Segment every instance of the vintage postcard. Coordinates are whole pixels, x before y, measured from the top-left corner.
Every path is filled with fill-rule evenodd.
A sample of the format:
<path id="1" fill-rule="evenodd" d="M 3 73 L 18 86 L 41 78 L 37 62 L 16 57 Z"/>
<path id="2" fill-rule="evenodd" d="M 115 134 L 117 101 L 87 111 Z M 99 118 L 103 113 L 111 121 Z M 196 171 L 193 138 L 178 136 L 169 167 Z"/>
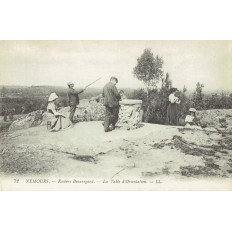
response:
<path id="1" fill-rule="evenodd" d="M 0 41 L 0 190 L 134 190 L 232 190 L 232 41 Z"/>

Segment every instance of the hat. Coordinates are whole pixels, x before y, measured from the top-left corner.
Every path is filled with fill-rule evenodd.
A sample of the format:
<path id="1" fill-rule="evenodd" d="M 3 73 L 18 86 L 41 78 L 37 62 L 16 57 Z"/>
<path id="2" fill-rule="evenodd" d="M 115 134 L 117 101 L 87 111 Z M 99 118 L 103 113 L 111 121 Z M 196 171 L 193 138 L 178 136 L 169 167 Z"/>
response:
<path id="1" fill-rule="evenodd" d="M 58 98 L 57 94 L 55 93 L 51 93 L 49 97 L 48 102 L 51 102 Z"/>
<path id="2" fill-rule="evenodd" d="M 177 88 L 171 88 L 170 91 L 170 93 L 175 93 L 173 92 L 177 91 Z"/>
<path id="3" fill-rule="evenodd" d="M 68 82 L 67 85 L 69 86 L 75 84 L 72 82 Z"/>
<path id="4" fill-rule="evenodd" d="M 118 79 L 115 77 L 113 76 L 109 79 L 111 80 L 115 80 L 116 82 L 117 83 L 118 83 Z"/>
<path id="5" fill-rule="evenodd" d="M 189 112 L 193 112 L 196 113 L 196 109 L 195 108 L 191 108 L 190 107 Z"/>

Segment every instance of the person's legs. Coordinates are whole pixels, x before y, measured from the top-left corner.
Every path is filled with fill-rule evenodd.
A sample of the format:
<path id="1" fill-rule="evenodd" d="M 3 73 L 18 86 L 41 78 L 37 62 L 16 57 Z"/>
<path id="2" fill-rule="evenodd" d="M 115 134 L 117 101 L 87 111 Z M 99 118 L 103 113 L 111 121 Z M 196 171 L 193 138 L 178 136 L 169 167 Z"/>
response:
<path id="1" fill-rule="evenodd" d="M 170 124 L 171 124 L 171 120 L 170 113 L 171 115 L 170 111 L 171 111 L 170 107 L 171 109 L 170 102 L 167 109 L 167 123 Z"/>
<path id="2" fill-rule="evenodd" d="M 174 103 L 172 104 L 170 104 L 169 112 L 168 115 L 169 113 L 168 119 L 169 117 L 169 124 L 172 125 L 176 125 L 177 123 L 177 111 L 176 104 Z"/>
<path id="3" fill-rule="evenodd" d="M 175 104 L 174 111 L 174 116 L 173 121 L 174 125 L 178 126 L 179 124 L 179 119 L 178 110 L 178 106 L 179 105 Z"/>
<path id="4" fill-rule="evenodd" d="M 69 118 L 72 123 L 74 123 L 74 122 L 73 118 L 75 113 L 76 107 L 77 106 L 70 106 L 70 113 Z"/>
<path id="5" fill-rule="evenodd" d="M 115 126 L 118 120 L 119 111 L 119 107 L 114 107 L 112 111 L 113 115 L 112 116 L 112 129 L 115 129 Z"/>
<path id="6" fill-rule="evenodd" d="M 109 127 L 111 123 L 112 117 L 112 109 L 110 107 L 106 106 L 105 116 L 104 125 L 104 131 L 106 132 L 110 131 Z"/>
<path id="7" fill-rule="evenodd" d="M 59 116 L 60 124 L 60 128 L 58 129 L 62 129 L 62 116 Z"/>
<path id="8" fill-rule="evenodd" d="M 57 115 L 56 117 L 52 118 L 51 121 L 51 125 L 50 130 L 57 130 L 57 124 L 59 119 Z"/>

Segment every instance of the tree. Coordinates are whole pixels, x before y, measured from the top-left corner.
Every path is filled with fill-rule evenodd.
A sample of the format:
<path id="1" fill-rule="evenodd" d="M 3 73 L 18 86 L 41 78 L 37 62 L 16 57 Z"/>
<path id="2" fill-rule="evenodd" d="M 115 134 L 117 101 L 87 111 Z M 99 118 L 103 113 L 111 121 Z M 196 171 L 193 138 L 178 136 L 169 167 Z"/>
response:
<path id="1" fill-rule="evenodd" d="M 143 116 L 143 120 L 144 122 L 155 123 L 166 123 L 167 114 L 168 98 L 168 97 L 170 93 L 170 89 L 172 86 L 172 82 L 168 73 L 166 73 L 166 77 L 161 79 L 162 83 L 162 84 L 160 89 L 156 88 L 151 90 L 150 89 L 149 100 L 148 102 L 146 91 L 145 93 L 144 89 L 137 90 L 133 93 L 135 98 L 143 100 L 142 108 L 144 113 Z"/>
<path id="2" fill-rule="evenodd" d="M 198 108 L 198 109 L 202 109 L 203 105 L 204 101 L 203 103 L 204 96 L 203 91 L 204 85 L 203 83 L 199 83 L 199 81 L 196 85 L 196 89 L 193 95 L 193 98 L 194 106 Z"/>
<path id="3" fill-rule="evenodd" d="M 162 88 L 164 88 L 168 90 L 169 91 L 172 87 L 172 79 L 171 81 L 169 73 L 166 73 L 166 78 L 164 78 L 166 79 L 162 78 Z"/>
<path id="4" fill-rule="evenodd" d="M 185 118 L 185 117 L 189 112 L 189 110 L 193 104 L 191 99 L 189 97 L 188 99 L 187 92 L 188 91 L 185 85 L 182 90 L 178 91 L 177 95 L 181 101 L 181 104 L 177 107 L 179 107 L 179 117 L 183 119 Z"/>
<path id="5" fill-rule="evenodd" d="M 163 75 L 163 71 L 162 69 L 163 65 L 163 61 L 162 57 L 156 56 L 155 58 L 154 56 L 151 50 L 152 49 L 145 49 L 142 55 L 137 60 L 137 65 L 134 67 L 133 72 L 134 76 L 139 80 L 143 81 L 145 85 L 147 93 L 147 97 L 149 100 L 149 95 L 151 90 L 158 87 L 157 86 L 158 82 L 160 81 Z"/>
<path id="6" fill-rule="evenodd" d="M 169 73 L 166 73 L 166 77 L 164 78 L 162 78 L 162 84 L 161 88 L 158 92 L 157 96 L 154 100 L 153 98 L 153 105 L 156 105 L 156 108 L 153 115 L 155 116 L 153 120 L 156 122 L 163 123 L 165 123 L 167 118 L 168 96 L 169 98 L 170 90 L 172 87 L 172 81 L 170 77 Z"/>
<path id="7" fill-rule="evenodd" d="M 185 85 L 184 84 L 183 90 L 182 90 L 180 98 L 182 103 L 186 101 L 187 100 L 187 96 L 186 95 L 187 89 Z"/>

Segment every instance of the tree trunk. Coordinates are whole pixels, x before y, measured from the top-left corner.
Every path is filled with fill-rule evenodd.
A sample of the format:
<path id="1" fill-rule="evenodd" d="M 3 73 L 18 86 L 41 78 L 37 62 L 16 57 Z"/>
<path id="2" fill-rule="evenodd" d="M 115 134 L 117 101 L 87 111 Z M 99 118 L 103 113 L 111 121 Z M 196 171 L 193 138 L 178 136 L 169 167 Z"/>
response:
<path id="1" fill-rule="evenodd" d="M 149 103 L 149 90 L 148 86 L 146 86 L 147 96 L 147 100 Z"/>

